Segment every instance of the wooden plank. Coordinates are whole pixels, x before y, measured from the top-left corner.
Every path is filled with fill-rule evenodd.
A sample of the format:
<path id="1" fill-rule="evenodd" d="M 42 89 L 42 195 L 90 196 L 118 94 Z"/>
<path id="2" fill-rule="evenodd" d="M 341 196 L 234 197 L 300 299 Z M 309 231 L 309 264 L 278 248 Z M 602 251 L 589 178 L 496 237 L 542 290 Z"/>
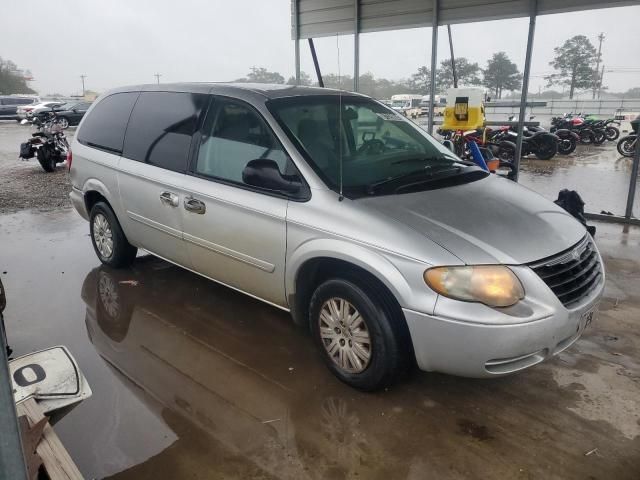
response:
<path id="1" fill-rule="evenodd" d="M 68 453 L 51 425 L 47 424 L 44 429 L 42 439 L 38 445 L 36 450 L 42 459 L 47 472 L 52 480 L 83 480 L 82 475 Z M 18 416 L 26 415 L 32 425 L 36 423 L 44 417 L 43 411 L 34 399 L 29 399 L 18 404 L 17 407 Z"/>

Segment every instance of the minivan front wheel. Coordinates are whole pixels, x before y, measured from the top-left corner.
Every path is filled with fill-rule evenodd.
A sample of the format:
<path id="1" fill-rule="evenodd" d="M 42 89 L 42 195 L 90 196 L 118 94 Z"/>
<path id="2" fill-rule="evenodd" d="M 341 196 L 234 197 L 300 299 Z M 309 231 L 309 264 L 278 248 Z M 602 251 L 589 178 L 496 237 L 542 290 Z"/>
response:
<path id="1" fill-rule="evenodd" d="M 98 257 L 103 264 L 116 268 L 123 268 L 131 265 L 136 257 L 137 249 L 128 242 L 115 215 L 109 205 L 104 202 L 98 202 L 92 207 L 90 217 L 90 231 L 93 247 Z"/>
<path id="2" fill-rule="evenodd" d="M 401 337 L 393 323 L 393 314 L 373 289 L 365 288 L 348 279 L 337 278 L 325 281 L 315 290 L 310 303 L 310 320 L 313 336 L 329 369 L 343 382 L 358 389 L 369 391 L 380 389 L 394 382 L 405 364 L 401 344 Z"/>

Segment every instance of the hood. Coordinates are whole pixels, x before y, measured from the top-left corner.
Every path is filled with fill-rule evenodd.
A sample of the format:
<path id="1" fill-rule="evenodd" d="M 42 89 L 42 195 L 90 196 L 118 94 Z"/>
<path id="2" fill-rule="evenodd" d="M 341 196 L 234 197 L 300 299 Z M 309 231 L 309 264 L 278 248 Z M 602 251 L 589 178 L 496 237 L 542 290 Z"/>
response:
<path id="1" fill-rule="evenodd" d="M 357 201 L 404 224 L 422 234 L 449 251 L 467 264 L 524 264 L 554 255 L 574 245 L 584 237 L 586 230 L 580 223 L 564 210 L 536 193 L 509 180 L 492 175 L 484 179 L 466 184 L 416 193 L 364 198 Z"/>

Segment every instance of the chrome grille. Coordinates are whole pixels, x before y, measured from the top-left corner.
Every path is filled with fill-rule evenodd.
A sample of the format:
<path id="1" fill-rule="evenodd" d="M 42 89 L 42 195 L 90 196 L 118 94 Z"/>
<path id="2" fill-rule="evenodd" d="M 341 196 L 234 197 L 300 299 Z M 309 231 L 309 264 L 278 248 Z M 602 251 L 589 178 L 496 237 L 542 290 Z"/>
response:
<path id="1" fill-rule="evenodd" d="M 529 264 L 530 268 L 548 285 L 565 307 L 570 307 L 589 294 L 602 280 L 602 266 L 589 234 L 576 245 L 565 251 L 551 257 Z"/>

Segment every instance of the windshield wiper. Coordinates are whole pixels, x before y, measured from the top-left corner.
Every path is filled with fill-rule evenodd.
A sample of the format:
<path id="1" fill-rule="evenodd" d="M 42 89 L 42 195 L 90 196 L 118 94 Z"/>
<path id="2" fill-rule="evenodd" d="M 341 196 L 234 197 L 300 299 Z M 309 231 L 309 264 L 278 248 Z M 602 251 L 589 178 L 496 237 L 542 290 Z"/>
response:
<path id="1" fill-rule="evenodd" d="M 439 157 L 414 157 L 403 159 L 393 162 L 394 165 L 399 164 L 413 163 L 420 162 L 443 162 L 445 161 L 465 165 L 475 165 L 471 162 L 468 162 L 454 157 L 444 156 Z"/>
<path id="2" fill-rule="evenodd" d="M 443 164 L 439 165 L 428 165 L 418 170 L 414 170 L 409 172 L 366 185 L 367 194 L 372 195 L 382 187 L 406 179 L 417 176 L 433 177 L 437 175 L 439 176 L 448 173 L 458 173 L 464 168 L 460 165 Z"/>

